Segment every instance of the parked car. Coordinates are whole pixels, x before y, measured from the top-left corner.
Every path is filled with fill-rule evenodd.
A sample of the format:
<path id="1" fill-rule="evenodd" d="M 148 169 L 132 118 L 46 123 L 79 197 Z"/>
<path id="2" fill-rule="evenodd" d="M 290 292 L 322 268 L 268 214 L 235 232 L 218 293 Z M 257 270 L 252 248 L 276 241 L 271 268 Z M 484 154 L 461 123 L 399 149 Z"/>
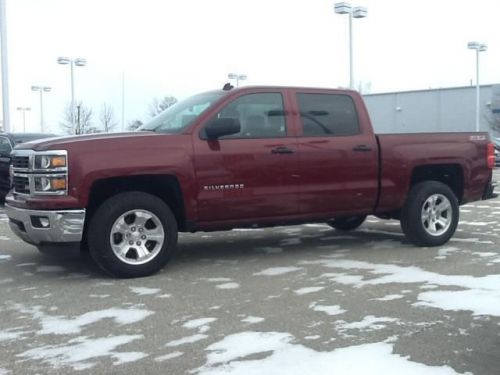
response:
<path id="1" fill-rule="evenodd" d="M 5 196 L 10 189 L 9 166 L 11 161 L 10 154 L 15 145 L 26 142 L 43 138 L 54 137 L 56 136 L 52 134 L 30 133 L 0 133 L 0 201 L 4 200 Z"/>
<path id="2" fill-rule="evenodd" d="M 492 171 L 494 164 L 494 148 L 487 133 L 454 133 L 375 135 L 362 97 L 356 91 L 283 87 L 247 87 L 235 89 L 226 85 L 224 89 L 196 95 L 174 105 L 140 128 L 141 132 L 110 135 L 99 134 L 39 141 L 17 146 L 13 153 L 13 189 L 6 198 L 6 210 L 12 230 L 21 238 L 42 250 L 61 244 L 61 251 L 73 244 L 89 248 L 92 257 L 106 271 L 117 277 L 137 277 L 153 274 L 165 265 L 175 249 L 179 232 L 226 230 L 239 227 L 259 227 L 324 221 L 339 230 L 351 230 L 360 226 L 370 213 L 386 219 L 398 219 L 408 240 L 419 246 L 438 246 L 446 243 L 455 232 L 459 217 L 459 205 L 493 197 Z"/>
<path id="3" fill-rule="evenodd" d="M 495 166 L 500 166 L 500 138 L 494 138 L 495 150 Z"/>

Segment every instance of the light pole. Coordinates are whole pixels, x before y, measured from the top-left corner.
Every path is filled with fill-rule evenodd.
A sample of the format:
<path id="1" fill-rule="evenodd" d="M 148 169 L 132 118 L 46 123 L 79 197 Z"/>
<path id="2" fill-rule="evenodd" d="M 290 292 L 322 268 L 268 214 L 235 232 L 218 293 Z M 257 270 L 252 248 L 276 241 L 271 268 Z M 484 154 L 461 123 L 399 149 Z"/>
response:
<path id="1" fill-rule="evenodd" d="M 474 41 L 468 43 L 468 48 L 476 51 L 476 114 L 475 118 L 476 126 L 476 132 L 479 132 L 480 128 L 480 93 L 479 70 L 479 53 L 487 50 L 487 45 L 485 44 Z"/>
<path id="2" fill-rule="evenodd" d="M 7 34 L 6 15 L 5 0 L 0 0 L 0 40 L 1 62 L 2 95 L 2 110 L 3 128 L 5 132 L 10 131 L 10 123 L 9 100 L 8 64 L 7 49 Z"/>
<path id="3" fill-rule="evenodd" d="M 44 131 L 44 125 L 43 106 L 43 93 L 45 92 L 49 92 L 51 91 L 51 87 L 45 86 L 34 86 L 35 85 L 31 86 L 31 91 L 39 91 L 40 95 L 40 129 L 42 134 Z"/>
<path id="4" fill-rule="evenodd" d="M 236 87 L 239 87 L 239 81 L 241 80 L 245 80 L 247 79 L 247 75 L 243 74 L 233 73 L 229 73 L 228 76 L 229 79 L 233 79 L 236 80 Z"/>
<path id="5" fill-rule="evenodd" d="M 26 111 L 30 111 L 32 109 L 29 107 L 17 107 L 18 112 L 19 111 L 22 111 L 23 119 L 23 132 L 26 132 L 26 126 L 25 117 Z"/>
<path id="6" fill-rule="evenodd" d="M 349 87 L 354 90 L 354 83 L 353 60 L 353 47 L 352 18 L 363 18 L 367 17 L 368 12 L 366 7 L 353 7 L 350 3 L 344 2 L 334 3 L 334 9 L 335 13 L 340 14 L 349 14 L 349 78 Z"/>
<path id="7" fill-rule="evenodd" d="M 70 65 L 71 83 L 71 122 L 73 127 L 73 131 L 76 132 L 75 121 L 75 111 L 74 78 L 74 66 L 82 67 L 87 65 L 87 62 L 85 58 L 78 58 L 60 57 L 57 59 L 57 63 L 63 65 Z"/>

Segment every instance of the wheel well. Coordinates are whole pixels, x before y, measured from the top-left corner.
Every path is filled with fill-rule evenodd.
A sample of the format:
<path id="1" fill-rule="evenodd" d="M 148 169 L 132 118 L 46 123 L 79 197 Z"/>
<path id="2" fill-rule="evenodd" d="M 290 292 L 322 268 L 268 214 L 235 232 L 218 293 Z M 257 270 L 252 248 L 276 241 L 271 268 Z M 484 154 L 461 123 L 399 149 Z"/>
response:
<path id="1" fill-rule="evenodd" d="M 172 211 L 176 219 L 180 231 L 184 231 L 186 224 L 184 203 L 182 193 L 179 182 L 175 176 L 167 175 L 143 175 L 139 176 L 115 177 L 96 181 L 92 186 L 90 193 L 86 214 L 87 218 L 86 223 L 90 222 L 91 217 L 100 205 L 108 198 L 118 193 L 128 191 L 140 191 L 152 194 L 162 199 L 169 207 Z"/>
<path id="2" fill-rule="evenodd" d="M 413 171 L 411 179 L 411 187 L 420 182 L 429 180 L 442 182 L 448 186 L 455 194 L 459 202 L 461 202 L 463 197 L 464 183 L 463 171 L 461 166 L 453 164 L 447 164 L 443 165 L 428 165 L 416 167 Z"/>

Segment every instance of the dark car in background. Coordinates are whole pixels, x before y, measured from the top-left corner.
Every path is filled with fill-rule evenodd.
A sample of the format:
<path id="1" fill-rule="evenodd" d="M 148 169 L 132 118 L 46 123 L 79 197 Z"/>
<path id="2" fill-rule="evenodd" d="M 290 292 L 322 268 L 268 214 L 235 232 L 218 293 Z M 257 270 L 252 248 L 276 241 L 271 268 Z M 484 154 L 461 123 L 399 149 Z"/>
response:
<path id="1" fill-rule="evenodd" d="M 500 167 L 500 138 L 493 138 L 493 142 L 495 146 L 495 166 Z"/>
<path id="2" fill-rule="evenodd" d="M 0 133 L 0 201 L 3 201 L 10 188 L 9 168 L 11 160 L 10 155 L 13 148 L 18 144 L 40 139 L 45 138 L 57 137 L 53 134 L 35 133 Z"/>

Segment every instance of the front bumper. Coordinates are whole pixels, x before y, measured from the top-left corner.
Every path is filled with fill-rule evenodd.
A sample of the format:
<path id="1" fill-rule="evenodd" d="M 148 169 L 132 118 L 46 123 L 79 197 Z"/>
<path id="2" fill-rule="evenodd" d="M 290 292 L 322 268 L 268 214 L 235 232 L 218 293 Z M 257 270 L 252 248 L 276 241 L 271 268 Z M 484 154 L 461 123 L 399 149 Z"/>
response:
<path id="1" fill-rule="evenodd" d="M 82 240 L 85 218 L 85 209 L 79 210 L 57 210 L 53 211 L 43 210 L 32 210 L 16 208 L 6 204 L 5 211 L 9 219 L 9 224 L 12 231 L 19 237 L 26 242 L 34 245 L 38 245 L 46 243 L 55 243 L 78 242 Z"/>

